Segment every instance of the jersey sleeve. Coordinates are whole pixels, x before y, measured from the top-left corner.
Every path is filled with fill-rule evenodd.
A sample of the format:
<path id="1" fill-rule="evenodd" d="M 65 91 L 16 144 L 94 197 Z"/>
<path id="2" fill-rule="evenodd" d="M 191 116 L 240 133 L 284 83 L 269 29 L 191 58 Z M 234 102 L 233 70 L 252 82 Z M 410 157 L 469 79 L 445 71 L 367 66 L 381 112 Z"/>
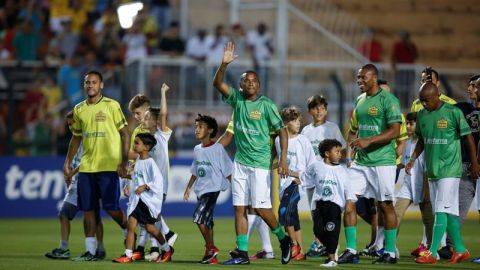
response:
<path id="1" fill-rule="evenodd" d="M 349 128 L 350 132 L 355 133 L 357 133 L 358 129 L 358 123 L 356 115 L 356 110 L 354 110 L 351 117 L 350 122 Z"/>
<path id="2" fill-rule="evenodd" d="M 71 131 L 74 136 L 82 136 L 82 133 L 81 122 L 80 118 L 78 114 L 78 110 L 74 109 L 73 116 L 73 123 L 71 126 Z"/>
<path id="3" fill-rule="evenodd" d="M 168 142 L 170 139 L 172 134 L 172 130 L 171 129 L 167 127 L 167 131 L 162 131 L 159 129 L 158 129 L 160 132 L 160 135 L 164 138 L 167 143 L 168 143 Z"/>
<path id="4" fill-rule="evenodd" d="M 284 124 L 281 118 L 277 108 L 275 104 L 272 102 L 271 101 L 268 107 L 267 105 L 267 114 L 269 125 L 271 130 L 277 132 L 277 134 L 279 130 L 284 127 Z"/>
<path id="5" fill-rule="evenodd" d="M 228 104 L 234 108 L 235 108 L 239 98 L 240 94 L 239 90 L 236 89 L 230 86 L 229 87 L 229 93 L 228 97 L 224 97 L 222 94 L 222 99 Z"/>
<path id="6" fill-rule="evenodd" d="M 405 115 L 401 114 L 401 118 L 402 122 L 401 121 L 399 137 L 396 139 L 399 141 L 403 141 L 407 139 L 408 137 L 406 125 L 406 121 L 404 116 Z"/>
<path id="7" fill-rule="evenodd" d="M 123 127 L 127 126 L 127 122 L 125 117 L 121 109 L 119 104 L 116 101 L 113 106 L 112 112 L 112 116 L 117 130 L 121 130 Z"/>
<path id="8" fill-rule="evenodd" d="M 401 123 L 402 121 L 402 115 L 400 110 L 400 106 L 398 100 L 392 95 L 385 99 L 386 120 L 388 124 L 395 123 Z"/>
<path id="9" fill-rule="evenodd" d="M 231 117 L 226 129 L 226 132 L 230 132 L 228 133 L 234 134 L 234 121 L 233 123 L 234 118 L 234 114 L 232 113 Z"/>

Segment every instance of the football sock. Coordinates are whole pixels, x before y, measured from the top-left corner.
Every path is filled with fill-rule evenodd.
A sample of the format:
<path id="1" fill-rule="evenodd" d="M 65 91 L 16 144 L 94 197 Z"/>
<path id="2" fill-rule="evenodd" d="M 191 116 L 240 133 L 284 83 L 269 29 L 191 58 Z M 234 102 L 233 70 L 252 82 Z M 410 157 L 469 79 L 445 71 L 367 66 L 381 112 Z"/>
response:
<path id="1" fill-rule="evenodd" d="M 236 243 L 239 250 L 242 251 L 248 252 L 248 238 L 247 234 L 240 234 L 242 235 L 237 235 L 236 239 Z"/>
<path id="2" fill-rule="evenodd" d="M 68 248 L 68 240 L 62 240 L 61 239 L 59 248 L 62 250 L 67 250 Z"/>
<path id="3" fill-rule="evenodd" d="M 272 229 L 272 233 L 276 235 L 279 241 L 283 240 L 286 236 L 286 235 L 281 226 L 280 225 L 279 223 L 277 227 L 277 228 L 273 230 Z"/>
<path id="4" fill-rule="evenodd" d="M 94 237 L 86 237 L 85 239 L 85 243 L 86 249 L 90 254 L 95 255 L 96 253 L 96 238 Z"/>
<path id="5" fill-rule="evenodd" d="M 262 242 L 262 247 L 264 251 L 269 252 L 273 252 L 273 249 L 270 238 L 270 231 L 268 226 L 263 220 L 259 218 L 259 222 L 257 222 L 257 230 L 259 235 Z"/>
<path id="6" fill-rule="evenodd" d="M 451 238 L 454 246 L 455 251 L 458 253 L 464 253 L 466 249 L 463 242 L 461 235 L 460 224 L 457 216 L 455 216 L 451 214 L 447 214 L 447 228 L 448 234 Z"/>
<path id="7" fill-rule="evenodd" d="M 435 220 L 434 224 L 432 237 L 432 241 L 431 245 L 429 249 L 432 254 L 436 259 L 437 256 L 437 251 L 439 248 L 441 240 L 445 233 L 447 226 L 447 214 L 445 213 L 435 213 Z"/>
<path id="8" fill-rule="evenodd" d="M 389 229 L 385 230 L 385 252 L 388 252 L 392 258 L 395 258 L 396 256 L 396 238 L 397 230 L 396 228 L 394 229 Z"/>
<path id="9" fill-rule="evenodd" d="M 356 234 L 357 234 L 356 230 L 356 226 L 348 226 L 350 227 L 345 227 L 344 232 L 345 232 L 346 242 L 346 246 L 351 252 L 351 253 L 355 254 L 357 253 L 356 238 Z"/>

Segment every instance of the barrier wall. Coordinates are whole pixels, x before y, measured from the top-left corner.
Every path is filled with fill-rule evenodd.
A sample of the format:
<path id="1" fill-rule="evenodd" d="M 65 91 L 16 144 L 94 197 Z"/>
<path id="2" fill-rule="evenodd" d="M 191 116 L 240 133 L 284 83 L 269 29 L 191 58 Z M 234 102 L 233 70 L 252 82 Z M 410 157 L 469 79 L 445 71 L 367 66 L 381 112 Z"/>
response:
<path id="1" fill-rule="evenodd" d="M 63 174 L 63 167 L 64 157 L 28 157 L 24 158 L 10 157 L 0 157 L 0 218 L 35 218 L 56 217 L 64 197 L 66 189 Z M 190 177 L 189 167 L 192 161 L 191 159 L 171 159 L 171 163 L 169 187 L 166 203 L 162 209 L 163 213 L 167 216 L 175 216 L 188 217 L 192 216 L 196 203 L 196 199 L 192 190 L 189 202 L 183 202 L 183 193 Z M 231 199 L 231 192 L 228 190 L 221 193 L 217 201 L 217 205 L 215 211 L 215 216 L 233 216 L 233 209 Z M 125 210 L 127 199 L 123 198 L 120 203 Z"/>

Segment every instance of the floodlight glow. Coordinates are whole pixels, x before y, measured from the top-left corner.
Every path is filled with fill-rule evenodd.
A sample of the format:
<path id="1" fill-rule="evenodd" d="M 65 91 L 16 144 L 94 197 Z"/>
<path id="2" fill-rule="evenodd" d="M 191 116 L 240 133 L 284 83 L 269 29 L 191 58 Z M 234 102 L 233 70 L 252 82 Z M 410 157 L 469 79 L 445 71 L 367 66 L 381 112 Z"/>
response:
<path id="1" fill-rule="evenodd" d="M 128 4 L 120 5 L 117 9 L 117 13 L 121 27 L 124 29 L 127 29 L 132 27 L 134 20 L 137 15 L 139 11 L 143 9 L 143 3 L 139 2 L 133 2 Z"/>

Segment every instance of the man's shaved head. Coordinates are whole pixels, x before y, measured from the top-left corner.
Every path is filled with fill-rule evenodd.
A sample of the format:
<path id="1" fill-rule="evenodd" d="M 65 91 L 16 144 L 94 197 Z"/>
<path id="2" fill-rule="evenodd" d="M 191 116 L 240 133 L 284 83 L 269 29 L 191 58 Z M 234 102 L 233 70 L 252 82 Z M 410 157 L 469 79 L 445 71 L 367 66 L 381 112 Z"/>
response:
<path id="1" fill-rule="evenodd" d="M 431 82 L 426 82 L 420 87 L 419 96 L 420 100 L 422 104 L 426 110 L 431 111 L 437 109 L 440 105 L 441 102 L 439 98 L 440 94 L 438 87 L 433 83 Z"/>

